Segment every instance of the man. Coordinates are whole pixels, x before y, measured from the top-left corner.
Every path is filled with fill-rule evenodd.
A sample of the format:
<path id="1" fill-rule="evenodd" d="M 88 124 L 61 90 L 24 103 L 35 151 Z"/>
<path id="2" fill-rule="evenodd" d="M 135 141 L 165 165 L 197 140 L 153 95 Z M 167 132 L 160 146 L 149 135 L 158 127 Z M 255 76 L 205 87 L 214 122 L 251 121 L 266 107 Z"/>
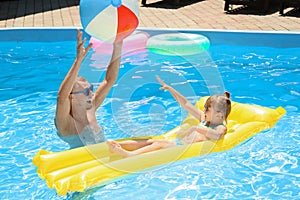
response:
<path id="1" fill-rule="evenodd" d="M 75 61 L 61 84 L 58 92 L 56 112 L 55 119 L 55 123 L 59 137 L 70 145 L 71 148 L 74 148 L 89 144 L 92 144 L 104 141 L 104 134 L 96 119 L 96 110 L 102 103 L 108 94 L 117 79 L 119 71 L 122 46 L 122 41 L 115 44 L 111 59 L 107 69 L 106 76 L 94 94 L 93 91 L 93 87 L 85 78 L 78 76 L 78 73 L 82 62 L 93 44 L 89 44 L 85 49 L 84 45 L 87 39 L 82 40 L 82 32 L 78 29 L 77 40 L 77 53 Z"/>

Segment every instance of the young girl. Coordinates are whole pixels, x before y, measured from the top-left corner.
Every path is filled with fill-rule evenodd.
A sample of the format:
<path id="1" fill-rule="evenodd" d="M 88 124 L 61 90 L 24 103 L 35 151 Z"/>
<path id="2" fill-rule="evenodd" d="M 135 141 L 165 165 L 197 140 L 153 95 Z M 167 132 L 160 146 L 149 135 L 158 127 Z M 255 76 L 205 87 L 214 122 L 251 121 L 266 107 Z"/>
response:
<path id="1" fill-rule="evenodd" d="M 230 112 L 231 108 L 230 93 L 225 91 L 224 95 L 216 95 L 210 96 L 207 100 L 205 104 L 205 110 L 201 111 L 191 104 L 186 98 L 173 88 L 165 83 L 157 76 L 157 79 L 162 85 L 161 89 L 170 91 L 172 95 L 182 107 L 201 122 L 199 126 L 193 126 L 186 130 L 181 130 L 177 132 L 177 136 L 182 138 L 182 144 L 189 144 L 193 143 L 212 139 L 217 140 L 221 139 L 227 131 L 226 124 L 226 120 Z M 128 140 L 119 142 L 113 141 L 107 141 L 107 143 L 111 152 L 119 154 L 123 157 L 127 157 L 136 155 L 156 150 L 170 147 L 176 145 L 174 141 L 162 139 L 150 139 L 146 140 Z"/>

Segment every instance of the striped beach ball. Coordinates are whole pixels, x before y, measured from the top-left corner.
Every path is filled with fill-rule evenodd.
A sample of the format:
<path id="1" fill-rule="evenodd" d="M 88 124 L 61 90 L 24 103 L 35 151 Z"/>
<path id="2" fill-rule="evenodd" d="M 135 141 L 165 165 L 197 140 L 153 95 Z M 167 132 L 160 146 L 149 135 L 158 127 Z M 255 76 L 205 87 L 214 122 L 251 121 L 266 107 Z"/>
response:
<path id="1" fill-rule="evenodd" d="M 86 33 L 98 39 L 112 43 L 117 42 L 125 38 L 131 34 L 137 27 L 139 22 L 139 15 L 138 11 L 139 7 L 137 0 L 80 0 L 80 16 L 82 25 Z"/>

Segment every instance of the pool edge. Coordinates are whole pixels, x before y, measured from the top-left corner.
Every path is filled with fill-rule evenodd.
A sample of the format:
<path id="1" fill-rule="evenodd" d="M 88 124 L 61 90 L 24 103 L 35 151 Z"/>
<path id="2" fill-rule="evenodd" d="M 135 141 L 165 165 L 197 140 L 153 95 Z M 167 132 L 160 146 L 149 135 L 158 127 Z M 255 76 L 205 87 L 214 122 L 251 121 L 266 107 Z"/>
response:
<path id="1" fill-rule="evenodd" d="M 245 30 L 212 29 L 194 29 L 172 28 L 156 28 L 140 27 L 136 30 L 145 31 L 151 35 L 171 32 L 195 33 L 204 35 L 210 39 L 212 45 L 217 45 L 221 44 L 232 45 L 259 46 L 268 46 L 282 48 L 295 48 L 300 47 L 300 32 L 288 31 L 267 31 Z M 82 30 L 82 27 L 21 27 L 19 28 L 13 27 L 11 28 L 0 28 L 0 41 L 3 42 L 8 41 L 23 42 L 30 41 L 45 42 L 49 42 L 71 40 L 76 40 L 76 32 L 77 28 Z M 85 37 L 89 37 L 87 34 Z"/>

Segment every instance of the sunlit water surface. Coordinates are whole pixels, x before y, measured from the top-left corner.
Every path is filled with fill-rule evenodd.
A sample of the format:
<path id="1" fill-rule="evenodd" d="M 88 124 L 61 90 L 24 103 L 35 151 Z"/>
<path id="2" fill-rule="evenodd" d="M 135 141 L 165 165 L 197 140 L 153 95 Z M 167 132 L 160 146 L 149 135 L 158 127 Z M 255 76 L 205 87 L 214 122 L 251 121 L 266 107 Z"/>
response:
<path id="1" fill-rule="evenodd" d="M 145 50 L 129 55 L 123 55 L 119 79 L 97 114 L 99 122 L 104 128 L 107 139 L 112 139 L 142 135 L 159 135 L 179 125 L 186 114 L 178 105 L 168 92 L 159 90 L 160 85 L 156 82 L 154 76 L 159 74 L 162 79 L 186 95 L 194 104 L 201 96 L 211 94 L 199 71 L 202 65 L 215 65 L 224 84 L 225 89 L 231 92 L 234 101 L 257 104 L 274 108 L 282 105 L 288 112 L 272 129 L 261 132 L 250 139 L 228 151 L 207 155 L 173 163 L 155 170 L 134 174 L 116 182 L 81 193 L 70 194 L 65 197 L 57 196 L 55 191 L 48 188 L 43 180 L 39 178 L 31 161 L 34 155 L 41 149 L 53 151 L 62 151 L 68 149 L 68 145 L 57 137 L 53 121 L 55 111 L 57 90 L 72 63 L 75 56 L 75 42 L 29 43 L 0 42 L 0 80 L 1 84 L 0 95 L 0 153 L 1 157 L 0 178 L 0 199 L 119 199 L 242 199 L 294 199 L 299 197 L 300 185 L 300 168 L 298 163 L 300 156 L 300 83 L 300 49 L 287 49 L 264 47 L 230 46 L 212 46 L 206 54 L 198 57 L 200 59 L 163 56 L 155 55 Z M 104 76 L 105 64 L 109 59 L 91 52 L 83 64 L 82 74 L 96 85 Z"/>

